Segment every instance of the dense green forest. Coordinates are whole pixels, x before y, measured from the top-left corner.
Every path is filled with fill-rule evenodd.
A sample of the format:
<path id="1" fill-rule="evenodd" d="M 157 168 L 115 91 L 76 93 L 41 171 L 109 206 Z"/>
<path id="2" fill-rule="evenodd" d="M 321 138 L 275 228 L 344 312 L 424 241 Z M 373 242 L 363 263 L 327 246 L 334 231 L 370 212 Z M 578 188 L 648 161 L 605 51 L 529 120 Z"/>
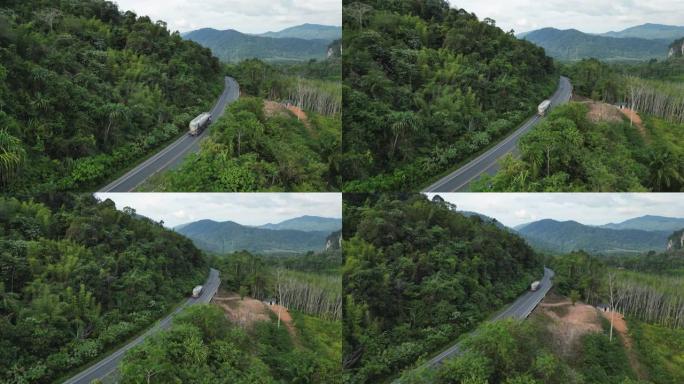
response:
<path id="1" fill-rule="evenodd" d="M 345 383 L 368 383 L 381 381 L 416 363 L 472 329 L 493 312 L 525 290 L 530 282 L 542 275 L 542 261 L 521 238 L 476 216 L 467 217 L 455 212 L 450 204 L 431 202 L 423 195 L 380 195 L 344 194 L 343 221 L 345 262 L 343 271 L 344 293 L 344 338 L 343 363 Z"/>
<path id="2" fill-rule="evenodd" d="M 149 326 L 189 293 L 194 285 L 205 281 L 208 268 L 202 253 L 192 245 L 190 240 L 166 229 L 160 224 L 138 216 L 133 209 L 116 210 L 113 201 L 99 202 L 89 195 L 77 196 L 58 195 L 43 203 L 4 198 L 0 200 L 0 382 L 15 383 L 51 383 L 67 373 L 94 360 L 104 352 Z"/>
<path id="3" fill-rule="evenodd" d="M 253 329 L 243 329 L 229 322 L 220 307 L 212 305 L 191 306 L 176 318 L 170 330 L 160 333 L 129 352 L 121 365 L 121 383 L 154 383 L 189 382 L 247 384 L 305 383 L 317 384 L 341 383 L 339 372 L 339 351 L 328 349 L 332 345 L 339 345 L 340 335 L 339 322 L 324 322 L 314 317 L 296 313 L 295 323 L 299 332 L 296 342 L 284 327 L 278 327 L 275 321 L 264 321 L 257 323 Z"/>
<path id="4" fill-rule="evenodd" d="M 343 11 L 344 140 L 342 165 L 345 191 L 414 190 L 494 143 L 532 114 L 539 102 L 552 94 L 558 82 L 552 59 L 546 56 L 544 50 L 499 29 L 491 19 L 479 21 L 476 16 L 461 9 L 452 9 L 446 1 L 345 1 Z"/>
<path id="5" fill-rule="evenodd" d="M 100 0 L 49 1 L 45 0 L 8 0 L 3 2 L 0 12 L 0 140 L 0 179 L 4 189 L 20 193 L 39 193 L 58 190 L 92 190 L 187 129 L 188 122 L 198 113 L 206 109 L 220 92 L 223 84 L 220 65 L 209 50 L 169 32 L 164 21 L 153 22 L 147 17 L 138 17 L 133 11 L 122 12 L 113 2 Z"/>

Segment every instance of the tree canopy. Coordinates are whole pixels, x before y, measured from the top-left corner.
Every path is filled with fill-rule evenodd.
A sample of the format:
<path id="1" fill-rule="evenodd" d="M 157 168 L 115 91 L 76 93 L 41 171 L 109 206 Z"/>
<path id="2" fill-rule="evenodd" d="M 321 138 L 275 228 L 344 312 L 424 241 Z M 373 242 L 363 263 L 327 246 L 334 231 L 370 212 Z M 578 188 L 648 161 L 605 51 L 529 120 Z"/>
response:
<path id="1" fill-rule="evenodd" d="M 42 193 L 50 191 L 91 190 L 186 130 L 190 120 L 200 112 L 208 108 L 220 92 L 223 83 L 220 65 L 209 50 L 193 42 L 183 40 L 178 33 L 171 33 L 162 21 L 153 22 L 149 17 L 121 11 L 113 2 L 101 0 L 22 1 L 7 0 L 0 11 L 0 155 L 0 181 L 5 189 L 19 193 Z"/>
<path id="2" fill-rule="evenodd" d="M 446 1 L 345 1 L 343 5 L 344 49 L 343 57 L 344 133 L 342 166 L 345 191 L 414 190 L 503 137 L 531 114 L 540 102 L 551 95 L 557 84 L 553 62 L 541 49 L 499 29 L 491 19 L 478 20 L 476 16 L 461 9 L 451 9 Z"/>
<path id="3" fill-rule="evenodd" d="M 191 244 L 190 240 L 164 228 L 161 224 L 137 215 L 133 209 L 117 210 L 111 200 L 99 202 L 91 196 L 59 196 L 44 203 L 0 197 L 0 382 L 51 383 L 67 372 L 93 361 L 104 352 L 148 326 L 189 293 L 193 286 L 204 281 L 208 270 L 203 254 Z"/>

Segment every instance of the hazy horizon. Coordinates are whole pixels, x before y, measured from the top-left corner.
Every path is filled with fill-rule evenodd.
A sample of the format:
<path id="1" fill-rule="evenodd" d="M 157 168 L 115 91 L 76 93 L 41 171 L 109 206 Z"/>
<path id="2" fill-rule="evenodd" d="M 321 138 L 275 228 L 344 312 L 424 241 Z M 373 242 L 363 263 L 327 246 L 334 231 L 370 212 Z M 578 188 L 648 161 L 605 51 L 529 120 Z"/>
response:
<path id="1" fill-rule="evenodd" d="M 163 220 L 165 226 L 170 228 L 198 220 L 209 219 L 221 222 L 226 221 L 233 221 L 246 226 L 256 226 L 278 222 L 306 215 L 341 219 L 342 212 L 341 194 L 337 193 L 94 193 L 99 200 L 111 199 L 115 203 L 118 210 L 128 207 L 135 209 L 137 213 L 156 221 Z"/>
<path id="2" fill-rule="evenodd" d="M 285 0 L 232 0 L 228 2 L 224 0 L 204 0 L 200 1 L 182 0 L 114 0 L 122 12 L 129 10 L 134 12 L 139 16 L 148 15 L 152 21 L 160 20 L 167 23 L 169 30 L 183 33 L 202 28 L 213 28 L 219 30 L 232 29 L 251 34 L 259 34 L 271 31 L 275 32 L 287 28 L 303 24 L 319 24 L 335 26 L 341 26 L 341 0 L 307 0 L 303 1 Z"/>
<path id="3" fill-rule="evenodd" d="M 647 215 L 684 218 L 684 199 L 677 193 L 539 193 L 436 193 L 447 201 L 456 205 L 458 210 L 475 212 L 489 216 L 510 227 L 544 219 L 553 219 L 559 221 L 573 220 L 586 225 L 601 225 L 620 222 L 630 219 Z M 431 198 L 436 194 L 428 192 L 427 196 Z"/>
<path id="4" fill-rule="evenodd" d="M 548 0 L 541 2 L 530 0 L 447 0 L 453 8 L 462 8 L 477 15 L 480 20 L 488 17 L 496 21 L 496 25 L 505 31 L 514 30 L 516 34 L 548 27 L 560 29 L 576 29 L 586 33 L 603 33 L 623 30 L 627 28 L 648 23 L 684 26 L 684 19 L 681 13 L 674 11 L 680 9 L 682 4 L 680 0 L 655 0 L 648 2 L 636 2 L 632 0 L 616 0 L 609 2 L 599 2 L 592 0 Z"/>

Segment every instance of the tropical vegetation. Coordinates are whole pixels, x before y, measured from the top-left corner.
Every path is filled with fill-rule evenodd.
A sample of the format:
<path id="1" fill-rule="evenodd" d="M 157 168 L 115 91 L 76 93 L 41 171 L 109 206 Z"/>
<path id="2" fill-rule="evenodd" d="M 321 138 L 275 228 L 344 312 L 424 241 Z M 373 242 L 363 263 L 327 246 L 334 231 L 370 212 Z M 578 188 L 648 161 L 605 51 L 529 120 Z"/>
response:
<path id="1" fill-rule="evenodd" d="M 122 12 L 114 2 L 95 0 L 53 1 L 44 0 L 7 0 L 0 7 L 0 180 L 4 191 L 35 194 L 57 191 L 92 190 L 131 166 L 187 130 L 188 122 L 200 112 L 207 109 L 220 92 L 223 84 L 221 67 L 209 50 L 170 32 L 163 21 L 154 22 L 147 16 L 138 16 L 130 11 Z"/>
<path id="2" fill-rule="evenodd" d="M 133 209 L 117 210 L 111 199 L 101 202 L 88 195 L 77 196 L 57 195 L 42 202 L 0 198 L 0 383 L 52 383 L 78 368 L 92 362 L 115 346 L 142 331 L 186 297 L 194 285 L 203 283 L 208 273 L 208 265 L 201 252 L 186 238 L 164 228 L 161 224 L 137 215 Z"/>
<path id="3" fill-rule="evenodd" d="M 344 136 L 341 165 L 345 191 L 415 190 L 478 153 L 509 133 L 532 113 L 540 101 L 550 96 L 558 83 L 553 61 L 539 48 L 499 29 L 492 19 L 481 20 L 464 10 L 451 8 L 447 1 L 345 1 L 343 11 L 343 80 Z"/>

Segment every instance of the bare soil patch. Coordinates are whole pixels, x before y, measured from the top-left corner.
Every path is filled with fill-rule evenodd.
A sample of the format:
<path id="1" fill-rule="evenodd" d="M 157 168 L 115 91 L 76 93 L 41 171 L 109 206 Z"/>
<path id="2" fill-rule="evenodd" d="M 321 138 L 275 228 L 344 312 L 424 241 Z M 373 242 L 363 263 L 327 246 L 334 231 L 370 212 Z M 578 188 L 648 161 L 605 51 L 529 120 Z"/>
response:
<path id="1" fill-rule="evenodd" d="M 544 315 L 552 320 L 548 327 L 549 330 L 553 336 L 553 342 L 554 346 L 561 355 L 568 356 L 572 356 L 577 352 L 580 338 L 587 333 L 596 332 L 600 332 L 602 329 L 598 311 L 592 306 L 578 302 L 573 306 L 569 299 L 553 294 L 545 298 L 535 310 L 540 312 Z"/>
<path id="2" fill-rule="evenodd" d="M 213 303 L 220 306 L 224 311 L 228 319 L 244 328 L 250 328 L 256 321 L 269 321 L 270 317 L 267 306 L 260 301 L 252 298 L 246 297 L 242 300 L 238 294 L 224 291 L 219 291 L 212 300 Z"/>
<path id="3" fill-rule="evenodd" d="M 592 102 L 585 102 L 589 107 L 589 111 L 588 116 L 589 120 L 595 123 L 600 121 L 613 122 L 623 122 L 623 117 L 619 108 L 610 104 L 599 102 Z"/>
<path id="4" fill-rule="evenodd" d="M 267 117 L 280 116 L 287 116 L 294 115 L 297 119 L 303 123 L 309 132 L 309 133 L 314 134 L 307 114 L 300 108 L 294 105 L 290 104 L 285 105 L 281 103 L 269 100 L 264 100 L 264 112 Z"/>

